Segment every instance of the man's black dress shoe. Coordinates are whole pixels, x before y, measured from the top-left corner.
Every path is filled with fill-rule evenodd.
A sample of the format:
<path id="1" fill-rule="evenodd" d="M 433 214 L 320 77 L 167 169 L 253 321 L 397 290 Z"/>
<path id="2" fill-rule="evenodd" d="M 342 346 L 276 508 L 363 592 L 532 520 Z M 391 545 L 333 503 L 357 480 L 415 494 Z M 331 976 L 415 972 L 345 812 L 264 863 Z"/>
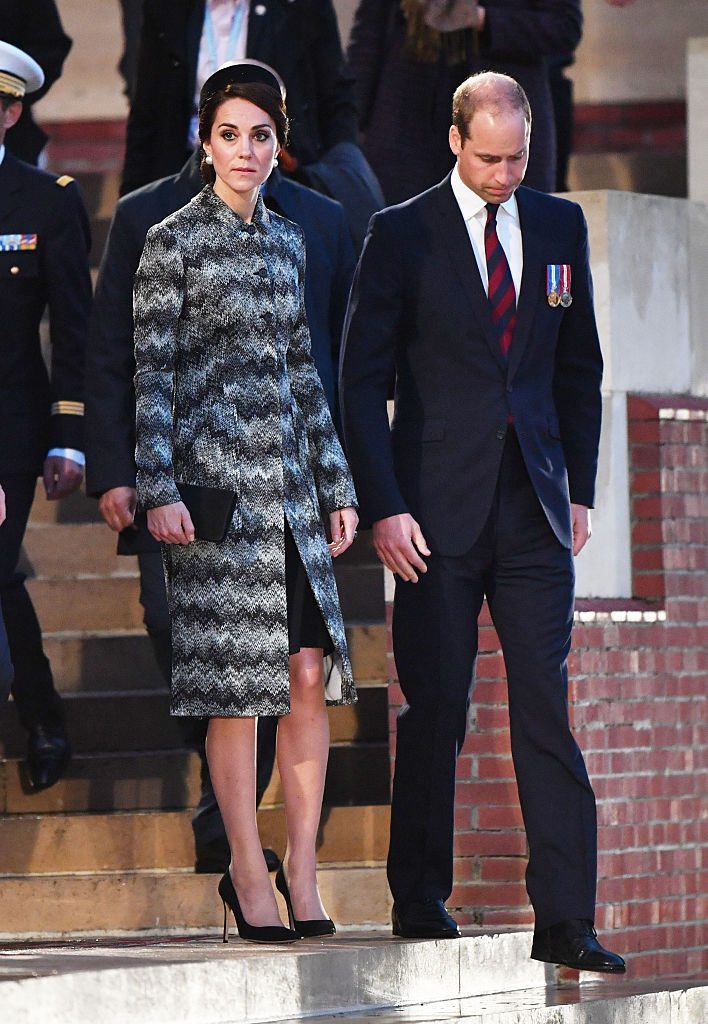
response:
<path id="1" fill-rule="evenodd" d="M 61 727 L 49 727 L 39 724 L 31 730 L 28 741 L 27 766 L 30 782 L 33 790 L 40 791 L 51 787 L 64 775 L 71 759 L 71 749 L 65 733 Z"/>
<path id="2" fill-rule="evenodd" d="M 531 958 L 544 962 L 570 967 L 579 970 L 607 973 L 626 973 L 626 964 L 622 957 L 603 948 L 598 941 L 596 932 L 590 920 L 572 919 L 534 932 Z"/>
<path id="3" fill-rule="evenodd" d="M 393 935 L 408 938 L 419 938 L 440 939 L 459 938 L 461 934 L 456 921 L 448 914 L 442 899 L 428 899 L 418 902 L 412 902 L 402 907 L 397 904 L 393 906 L 392 915 Z"/>

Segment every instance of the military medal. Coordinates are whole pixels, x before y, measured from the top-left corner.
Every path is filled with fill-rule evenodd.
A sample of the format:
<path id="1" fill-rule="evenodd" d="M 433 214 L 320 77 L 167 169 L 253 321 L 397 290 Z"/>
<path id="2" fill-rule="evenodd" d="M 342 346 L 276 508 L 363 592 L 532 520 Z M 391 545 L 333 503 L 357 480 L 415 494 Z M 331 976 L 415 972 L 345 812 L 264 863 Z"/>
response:
<path id="1" fill-rule="evenodd" d="M 0 252 L 29 251 L 37 250 L 37 234 L 5 234 L 0 236 Z"/>
<path id="2" fill-rule="evenodd" d="M 561 265 L 560 270 L 560 303 L 562 307 L 567 308 L 571 305 L 572 301 L 571 288 L 571 269 L 570 265 Z"/>
<path id="3" fill-rule="evenodd" d="M 560 265 L 547 265 L 547 277 L 546 286 L 548 303 L 553 308 L 557 307 L 561 301 L 559 293 Z"/>

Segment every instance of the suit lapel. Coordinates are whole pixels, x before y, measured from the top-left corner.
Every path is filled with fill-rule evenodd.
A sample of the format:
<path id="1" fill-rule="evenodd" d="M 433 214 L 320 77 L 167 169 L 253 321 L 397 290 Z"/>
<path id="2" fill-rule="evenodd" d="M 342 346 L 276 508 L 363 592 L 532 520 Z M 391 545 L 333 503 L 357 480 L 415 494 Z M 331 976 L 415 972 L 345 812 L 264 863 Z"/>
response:
<path id="1" fill-rule="evenodd" d="M 297 17 L 299 4 L 294 0 L 251 0 L 249 12 L 247 50 L 247 56 L 267 63 L 274 67 L 286 83 L 292 78 L 293 62 L 301 52 L 302 46 L 300 35 L 302 28 L 301 19 Z"/>
<path id="2" fill-rule="evenodd" d="M 502 369 L 506 369 L 506 362 L 501 351 L 497 334 L 492 321 L 490 305 L 479 272 L 475 256 L 466 226 L 452 189 L 449 176 L 438 187 L 438 204 L 440 216 L 440 225 L 452 267 L 465 292 L 471 307 L 481 324 L 485 339 L 495 360 Z"/>
<path id="3" fill-rule="evenodd" d="M 0 166 L 0 225 L 15 210 L 18 205 L 21 193 L 21 169 L 18 162 L 6 149 L 3 162 Z"/>
<path id="4" fill-rule="evenodd" d="M 529 338 L 532 324 L 539 300 L 543 298 L 545 279 L 545 267 L 544 258 L 547 236 L 547 228 L 540 214 L 534 191 L 521 187 L 516 193 L 522 236 L 523 268 L 520 293 L 517 305 L 517 321 L 509 353 L 507 380 L 511 380 L 518 368 Z"/>

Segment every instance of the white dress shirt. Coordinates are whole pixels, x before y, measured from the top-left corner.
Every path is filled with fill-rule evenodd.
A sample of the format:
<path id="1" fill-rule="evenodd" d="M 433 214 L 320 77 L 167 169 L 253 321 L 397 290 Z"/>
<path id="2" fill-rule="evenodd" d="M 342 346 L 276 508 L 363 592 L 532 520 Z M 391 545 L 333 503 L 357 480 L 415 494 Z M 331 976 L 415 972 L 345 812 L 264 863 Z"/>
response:
<path id="1" fill-rule="evenodd" d="M 4 158 L 5 152 L 5 148 L 4 144 L 0 144 L 0 165 L 2 165 Z"/>
<path id="2" fill-rule="evenodd" d="M 486 201 L 462 182 L 457 165 L 454 167 L 451 178 L 451 187 L 464 219 L 485 292 L 488 292 L 488 278 L 484 239 L 484 233 L 487 216 Z M 521 228 L 516 198 L 513 194 L 510 199 L 500 205 L 497 215 L 497 234 L 508 261 L 518 303 L 523 267 L 523 256 Z"/>
<path id="3" fill-rule="evenodd" d="M 199 143 L 198 130 L 198 112 L 200 92 L 205 81 L 226 62 L 241 60 L 246 58 L 249 15 L 249 0 L 206 0 L 204 18 L 198 57 L 194 101 L 194 115 L 190 123 L 189 148 L 196 148 Z"/>

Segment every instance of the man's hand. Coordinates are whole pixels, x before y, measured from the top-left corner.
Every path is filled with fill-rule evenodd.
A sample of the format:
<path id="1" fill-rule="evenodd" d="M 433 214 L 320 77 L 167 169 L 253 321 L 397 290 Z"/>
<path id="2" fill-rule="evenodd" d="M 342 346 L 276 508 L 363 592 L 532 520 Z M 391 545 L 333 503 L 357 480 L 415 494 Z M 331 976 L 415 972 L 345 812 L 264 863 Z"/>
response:
<path id="1" fill-rule="evenodd" d="M 431 554 L 418 524 L 409 513 L 389 517 L 375 522 L 373 526 L 374 545 L 378 556 L 385 566 L 404 580 L 412 582 L 419 582 L 416 570 L 421 573 L 427 572 L 427 565 L 421 556 Z"/>
<path id="2" fill-rule="evenodd" d="M 347 507 L 329 514 L 331 540 L 329 547 L 332 558 L 337 557 L 350 547 L 356 535 L 356 529 L 359 517 L 354 507 Z"/>
<path id="3" fill-rule="evenodd" d="M 56 456 L 47 456 L 44 462 L 43 473 L 43 480 L 47 499 L 51 501 L 66 497 L 78 489 L 83 479 L 83 467 L 70 458 Z"/>
<path id="4" fill-rule="evenodd" d="M 571 503 L 571 516 L 573 540 L 573 555 L 577 556 L 591 536 L 592 532 L 590 510 L 585 506 Z"/>
<path id="5" fill-rule="evenodd" d="M 135 488 L 128 486 L 121 486 L 110 489 L 103 493 L 99 501 L 99 511 L 108 526 L 115 532 L 119 532 L 133 524 L 137 505 L 137 493 Z"/>
<path id="6" fill-rule="evenodd" d="M 182 501 L 148 510 L 147 515 L 148 528 L 152 536 L 160 542 L 186 545 L 195 540 L 195 532 L 191 517 L 184 503 Z"/>

